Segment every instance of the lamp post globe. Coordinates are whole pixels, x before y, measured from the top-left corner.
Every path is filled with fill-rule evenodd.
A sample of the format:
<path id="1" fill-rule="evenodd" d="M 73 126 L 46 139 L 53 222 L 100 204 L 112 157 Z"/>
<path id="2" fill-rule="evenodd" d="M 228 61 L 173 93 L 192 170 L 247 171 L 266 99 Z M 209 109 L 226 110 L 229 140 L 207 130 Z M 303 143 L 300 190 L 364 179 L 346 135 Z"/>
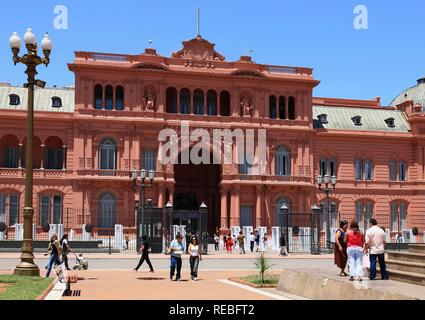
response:
<path id="1" fill-rule="evenodd" d="M 49 34 L 47 33 L 46 33 L 42 40 L 41 45 L 43 51 L 51 51 L 53 46 L 53 44 Z"/>
<path id="2" fill-rule="evenodd" d="M 35 46 L 37 44 L 35 36 L 31 28 L 28 28 L 24 35 L 24 41 L 26 45 L 31 45 Z"/>
<path id="3" fill-rule="evenodd" d="M 9 45 L 12 50 L 14 49 L 18 49 L 18 51 L 21 47 L 21 39 L 18 34 L 17 32 L 13 32 L 12 36 L 9 39 Z"/>

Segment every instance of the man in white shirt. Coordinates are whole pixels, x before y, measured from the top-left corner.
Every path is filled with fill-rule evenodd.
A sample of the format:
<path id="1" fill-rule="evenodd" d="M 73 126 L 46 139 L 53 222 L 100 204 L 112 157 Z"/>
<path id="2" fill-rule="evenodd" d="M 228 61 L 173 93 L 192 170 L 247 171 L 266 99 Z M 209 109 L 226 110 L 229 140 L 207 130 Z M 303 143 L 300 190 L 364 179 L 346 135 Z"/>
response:
<path id="1" fill-rule="evenodd" d="M 373 218 L 369 220 L 370 228 L 366 232 L 366 248 L 369 252 L 370 266 L 370 280 L 376 280 L 376 259 L 378 259 L 381 273 L 382 280 L 388 280 L 389 276 L 386 269 L 385 258 L 385 249 L 386 235 L 384 231 L 379 227 L 376 219 Z"/>

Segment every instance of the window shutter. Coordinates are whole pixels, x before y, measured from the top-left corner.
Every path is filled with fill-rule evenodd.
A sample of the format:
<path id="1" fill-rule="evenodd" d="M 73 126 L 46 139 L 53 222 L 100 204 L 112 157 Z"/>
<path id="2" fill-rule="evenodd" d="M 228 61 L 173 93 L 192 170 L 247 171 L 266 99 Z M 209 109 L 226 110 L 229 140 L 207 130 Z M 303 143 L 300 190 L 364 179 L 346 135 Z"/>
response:
<path id="1" fill-rule="evenodd" d="M 362 180 L 362 161 L 358 159 L 356 160 L 355 161 L 355 179 L 358 180 Z"/>
<path id="2" fill-rule="evenodd" d="M 389 165 L 389 175 L 390 175 L 389 177 L 390 181 L 395 181 L 397 180 L 396 173 L 396 164 L 395 160 L 390 160 Z"/>

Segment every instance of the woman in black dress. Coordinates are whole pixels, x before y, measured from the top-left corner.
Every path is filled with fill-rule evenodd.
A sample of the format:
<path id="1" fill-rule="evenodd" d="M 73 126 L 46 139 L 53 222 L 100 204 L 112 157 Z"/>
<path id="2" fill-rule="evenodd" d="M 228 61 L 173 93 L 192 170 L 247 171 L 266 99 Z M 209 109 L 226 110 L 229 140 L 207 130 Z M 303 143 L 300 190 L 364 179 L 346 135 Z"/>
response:
<path id="1" fill-rule="evenodd" d="M 334 257 L 335 264 L 340 268 L 341 272 L 340 271 L 340 276 L 347 276 L 347 274 L 345 270 L 347 263 L 348 258 L 347 253 L 347 245 L 344 241 L 344 239 L 348 226 L 348 222 L 344 220 L 340 222 L 340 227 L 337 231 L 335 236 Z"/>

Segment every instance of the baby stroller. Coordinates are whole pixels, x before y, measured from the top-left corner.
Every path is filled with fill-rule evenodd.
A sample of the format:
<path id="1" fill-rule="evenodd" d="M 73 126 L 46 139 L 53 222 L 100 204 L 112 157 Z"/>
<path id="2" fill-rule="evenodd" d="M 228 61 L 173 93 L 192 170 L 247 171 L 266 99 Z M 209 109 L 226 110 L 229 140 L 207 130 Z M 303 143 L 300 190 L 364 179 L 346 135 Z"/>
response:
<path id="1" fill-rule="evenodd" d="M 88 262 L 86 258 L 85 259 L 81 253 L 78 257 L 74 252 L 74 254 L 76 258 L 76 264 L 77 265 L 73 266 L 73 270 L 87 270 L 88 268 Z"/>

